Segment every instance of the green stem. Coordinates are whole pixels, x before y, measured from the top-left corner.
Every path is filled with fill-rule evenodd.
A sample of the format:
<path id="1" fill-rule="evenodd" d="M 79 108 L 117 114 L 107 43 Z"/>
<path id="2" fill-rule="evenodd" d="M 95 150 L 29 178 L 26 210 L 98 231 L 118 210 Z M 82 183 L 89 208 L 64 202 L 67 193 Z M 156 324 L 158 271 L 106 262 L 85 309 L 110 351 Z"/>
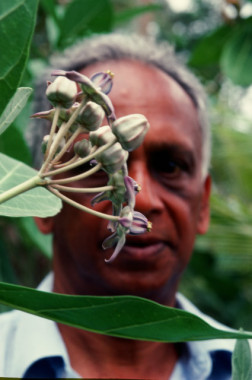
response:
<path id="1" fill-rule="evenodd" d="M 110 185 L 106 186 L 90 188 L 77 188 L 69 186 L 66 186 L 55 184 L 51 186 L 58 190 L 69 192 L 80 193 L 94 193 L 107 191 L 111 191 L 116 188 L 115 187 Z"/>
<path id="2" fill-rule="evenodd" d="M 81 103 L 79 107 L 74 111 L 70 118 L 67 122 L 62 124 L 51 146 L 51 148 L 47 157 L 40 170 L 40 174 L 41 174 L 46 170 L 57 150 L 59 144 L 62 139 L 65 136 L 69 129 L 76 119 L 80 111 L 83 104 Z"/>
<path id="3" fill-rule="evenodd" d="M 58 191 L 54 189 L 50 186 L 48 186 L 48 190 L 50 191 L 58 197 L 60 198 L 67 203 L 73 206 L 82 211 L 84 211 L 92 215 L 100 217 L 107 220 L 114 221 L 119 221 L 120 218 L 118 216 L 110 215 L 93 210 L 87 207 L 76 202 L 62 194 Z"/>
<path id="4" fill-rule="evenodd" d="M 67 166 L 77 161 L 78 160 L 80 160 L 80 158 L 76 153 L 73 157 L 66 162 L 59 164 L 59 163 L 53 166 L 57 169 L 54 170 L 57 170 Z M 42 176 L 45 176 L 46 172 L 45 174 Z"/>
<path id="5" fill-rule="evenodd" d="M 55 157 L 51 162 L 52 166 L 60 160 L 60 159 L 71 145 L 78 136 L 82 130 L 83 129 L 82 127 L 78 127 L 77 129 L 69 139 L 66 143 L 63 148 Z"/>
<path id="6" fill-rule="evenodd" d="M 16 196 L 33 188 L 37 186 L 40 186 L 45 184 L 45 181 L 40 179 L 42 178 L 38 175 L 35 176 L 14 187 L 0 194 L 0 204 Z"/>
<path id="7" fill-rule="evenodd" d="M 87 156 L 69 165 L 61 167 L 61 168 L 46 172 L 40 174 L 42 178 L 51 176 L 55 175 L 60 174 L 67 171 L 75 168 L 86 163 L 92 159 L 95 158 L 96 155 L 99 154 L 104 151 L 115 143 L 116 139 L 115 137 L 115 139 L 100 147 L 96 150 Z"/>
<path id="8" fill-rule="evenodd" d="M 48 155 L 53 141 L 53 137 L 56 130 L 58 120 L 60 112 L 60 108 L 58 105 L 55 109 L 55 111 L 51 128 L 49 138 L 47 145 L 46 151 L 45 153 L 45 157 L 46 159 Z"/>
<path id="9" fill-rule="evenodd" d="M 47 181 L 46 181 L 48 185 L 53 184 L 64 184 L 80 180 L 86 178 L 90 176 L 101 169 L 102 165 L 99 162 L 96 166 L 89 170 L 79 175 L 74 176 L 66 178 L 53 180 L 48 179 Z"/>

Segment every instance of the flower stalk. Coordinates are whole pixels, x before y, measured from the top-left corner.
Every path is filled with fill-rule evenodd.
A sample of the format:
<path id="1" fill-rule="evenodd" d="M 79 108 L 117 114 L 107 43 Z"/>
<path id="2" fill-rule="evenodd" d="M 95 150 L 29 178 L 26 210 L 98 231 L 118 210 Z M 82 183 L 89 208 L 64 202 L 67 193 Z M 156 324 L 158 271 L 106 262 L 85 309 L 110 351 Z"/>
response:
<path id="1" fill-rule="evenodd" d="M 51 121 L 50 134 L 44 137 L 42 147 L 44 154 L 44 161 L 36 175 L 24 182 L 0 194 L 0 204 L 37 186 L 43 186 L 64 202 L 80 210 L 109 221 L 108 228 L 112 233 L 103 243 L 104 248 L 116 247 L 110 258 L 105 262 L 110 262 L 115 259 L 125 244 L 127 234 L 140 234 L 149 230 L 151 225 L 145 216 L 135 210 L 135 198 L 141 187 L 128 174 L 127 161 L 129 152 L 137 148 L 142 142 L 150 124 L 143 115 L 129 115 L 116 119 L 114 108 L 108 94 L 112 87 L 113 74 L 110 72 L 94 74 L 90 79 L 74 71 L 57 70 L 51 74 L 56 76 L 55 80 L 47 86 L 46 95 L 54 108 L 47 111 L 36 112 L 31 118 L 42 118 Z M 95 187 L 83 187 L 81 181 L 96 174 L 100 169 L 107 173 L 108 181 L 103 186 Z M 97 194 L 91 200 L 91 208 L 77 202 L 63 193 Z M 95 204 L 106 200 L 111 201 L 112 215 L 96 211 L 92 208 Z M 79 167 L 80 174 L 71 176 L 71 170 Z M 108 125 L 103 125 L 103 118 L 107 119 Z M 88 163 L 91 165 L 89 170 L 85 170 Z M 82 92 L 77 92 L 80 87 Z"/>

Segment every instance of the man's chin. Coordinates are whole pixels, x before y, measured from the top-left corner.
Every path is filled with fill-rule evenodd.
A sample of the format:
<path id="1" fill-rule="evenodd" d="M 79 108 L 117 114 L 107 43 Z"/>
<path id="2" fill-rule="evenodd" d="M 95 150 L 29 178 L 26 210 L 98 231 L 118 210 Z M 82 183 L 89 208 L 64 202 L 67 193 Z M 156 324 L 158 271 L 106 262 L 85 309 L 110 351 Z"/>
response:
<path id="1" fill-rule="evenodd" d="M 174 287 L 173 266 L 166 270 L 163 267 L 161 271 L 159 266 L 153 266 L 152 260 L 132 260 L 130 257 L 125 260 L 121 257 L 116 263 L 104 264 L 109 266 L 110 270 L 102 274 L 104 280 L 106 276 L 107 285 L 109 288 L 109 293 L 112 295 L 132 295 L 152 299 L 166 304 L 170 303 L 168 299 L 172 290 Z"/>

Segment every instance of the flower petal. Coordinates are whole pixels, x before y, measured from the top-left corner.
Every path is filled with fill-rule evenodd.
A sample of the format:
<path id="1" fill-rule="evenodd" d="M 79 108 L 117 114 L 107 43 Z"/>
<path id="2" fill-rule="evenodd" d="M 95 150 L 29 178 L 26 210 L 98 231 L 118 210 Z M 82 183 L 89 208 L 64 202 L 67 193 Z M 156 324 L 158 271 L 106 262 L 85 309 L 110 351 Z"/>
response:
<path id="1" fill-rule="evenodd" d="M 105 262 L 109 263 L 110 262 L 111 262 L 117 257 L 124 245 L 126 240 L 125 235 L 122 235 L 119 239 L 117 243 L 116 247 L 112 255 L 109 259 L 105 259 Z"/>

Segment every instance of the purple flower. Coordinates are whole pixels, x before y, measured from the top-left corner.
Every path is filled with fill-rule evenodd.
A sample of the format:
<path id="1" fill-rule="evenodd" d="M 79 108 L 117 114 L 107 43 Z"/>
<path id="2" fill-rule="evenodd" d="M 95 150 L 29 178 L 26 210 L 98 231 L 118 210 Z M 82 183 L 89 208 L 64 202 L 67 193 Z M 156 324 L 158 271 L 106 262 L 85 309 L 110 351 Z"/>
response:
<path id="1" fill-rule="evenodd" d="M 118 255 L 123 247 L 126 241 L 126 234 L 137 235 L 150 231 L 152 226 L 151 222 L 147 220 L 145 216 L 139 212 L 130 210 L 132 209 L 128 206 L 126 206 L 122 209 L 121 214 L 116 230 L 112 235 L 105 239 L 102 246 L 105 249 L 113 247 L 115 244 L 115 249 L 112 255 L 109 259 L 105 260 L 106 262 L 110 262 L 114 260 Z"/>
<path id="2" fill-rule="evenodd" d="M 53 76 L 64 76 L 71 80 L 79 83 L 82 90 L 84 94 L 88 96 L 88 98 L 101 106 L 104 110 L 109 123 L 112 123 L 116 119 L 113 105 L 110 99 L 103 91 L 96 87 L 95 83 L 90 79 L 86 76 L 75 71 L 54 70 L 52 73 Z"/>
<path id="3" fill-rule="evenodd" d="M 107 94 L 111 91 L 113 83 L 113 78 L 114 74 L 110 71 L 106 71 L 108 72 L 99 72 L 92 75 L 90 79 L 94 84 L 96 88 L 100 89 L 103 93 Z"/>

